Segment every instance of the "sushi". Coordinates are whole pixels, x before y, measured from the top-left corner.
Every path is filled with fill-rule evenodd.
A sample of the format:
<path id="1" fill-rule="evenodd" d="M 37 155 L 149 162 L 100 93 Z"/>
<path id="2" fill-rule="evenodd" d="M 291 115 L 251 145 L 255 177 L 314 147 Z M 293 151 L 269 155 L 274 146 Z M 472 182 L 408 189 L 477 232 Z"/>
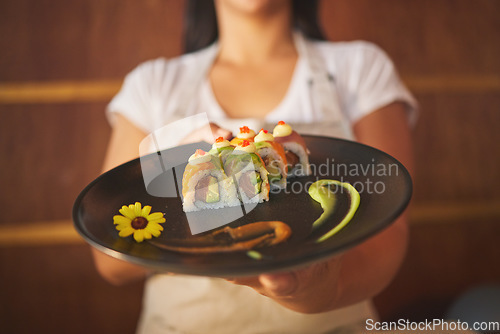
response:
<path id="1" fill-rule="evenodd" d="M 182 180 L 183 208 L 185 212 L 197 211 L 203 209 L 216 209 L 220 208 L 240 205 L 237 195 L 237 191 L 233 178 L 229 178 L 224 172 L 220 158 L 216 156 L 199 149 L 190 157 L 184 172 Z"/>
<path id="2" fill-rule="evenodd" d="M 259 154 L 263 161 L 268 172 L 268 179 L 272 189 L 282 189 L 286 188 L 287 170 L 287 163 L 285 151 L 282 145 L 276 142 L 273 135 L 266 130 L 261 129 L 259 133 L 255 136 L 254 140 L 257 154 Z"/>
<path id="3" fill-rule="evenodd" d="M 244 139 L 233 151 L 230 155 L 228 155 L 224 164 L 224 169 L 228 177 L 232 177 L 237 185 L 240 198 L 243 203 L 260 203 L 269 200 L 269 195 L 270 187 L 268 179 L 268 172 L 265 167 L 264 163 L 260 156 L 256 153 L 256 149 L 254 143 Z"/>
<path id="4" fill-rule="evenodd" d="M 276 142 L 281 144 L 284 148 L 288 167 L 288 178 L 299 176 L 306 176 L 311 174 L 311 168 L 309 162 L 309 151 L 304 140 L 297 132 L 293 130 L 291 126 L 283 121 L 279 121 L 272 132 Z"/>
<path id="5" fill-rule="evenodd" d="M 236 137 L 231 140 L 230 144 L 234 146 L 238 146 L 240 144 L 245 140 L 253 143 L 255 135 L 255 131 L 251 129 L 247 126 L 244 126 L 239 128 L 240 132 L 236 135 Z"/>
<path id="6" fill-rule="evenodd" d="M 190 157 L 182 178 L 183 211 L 187 212 L 236 206 L 247 203 L 261 203 L 269 200 L 270 189 L 286 189 L 287 178 L 310 175 L 309 154 L 304 139 L 287 124 L 281 121 L 275 127 L 272 134 L 268 130 L 261 129 L 257 135 L 246 126 L 240 127 L 240 133 L 231 142 L 221 137 L 217 138 L 208 152 L 199 149 Z"/>
<path id="7" fill-rule="evenodd" d="M 235 147 L 231 145 L 230 142 L 222 137 L 218 137 L 213 144 L 211 149 L 208 153 L 218 156 L 221 160 L 223 164 L 224 163 L 228 155 L 232 153 Z"/>

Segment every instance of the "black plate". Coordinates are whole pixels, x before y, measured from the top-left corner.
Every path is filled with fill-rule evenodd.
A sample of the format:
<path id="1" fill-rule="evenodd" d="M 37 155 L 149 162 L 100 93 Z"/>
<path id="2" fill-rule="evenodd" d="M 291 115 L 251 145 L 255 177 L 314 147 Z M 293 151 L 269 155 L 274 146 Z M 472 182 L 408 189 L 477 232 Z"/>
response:
<path id="1" fill-rule="evenodd" d="M 206 221 L 226 220 L 228 226 L 235 227 L 258 221 L 269 220 L 280 220 L 292 227 L 292 236 L 285 243 L 257 249 L 264 257 L 258 261 L 243 252 L 204 254 L 177 253 L 154 246 L 192 237 L 177 186 L 180 182 L 187 159 L 197 148 L 208 149 L 207 144 L 198 143 L 167 150 L 130 161 L 100 176 L 86 187 L 76 200 L 73 210 L 73 218 L 76 229 L 88 243 L 111 256 L 158 270 L 186 274 L 228 277 L 259 274 L 264 272 L 288 270 L 308 264 L 347 250 L 379 232 L 393 222 L 407 206 L 412 192 L 411 179 L 405 167 L 388 154 L 368 146 L 345 140 L 315 136 L 304 136 L 309 149 L 313 175 L 294 179 L 288 184 L 288 188 L 278 193 L 271 193 L 269 202 L 259 204 L 252 210 L 241 216 L 241 208 L 210 210 L 205 210 L 192 215 Z M 321 227 L 312 233 L 311 225 L 324 211 L 307 193 L 308 186 L 318 179 L 334 179 L 351 183 L 360 193 L 360 206 L 351 222 L 337 234 L 323 242 L 316 243 L 317 238 L 335 226 L 346 212 L 349 201 L 347 195 L 340 195 L 337 212 Z M 165 229 L 159 237 L 138 244 L 131 237 L 120 238 L 113 224 L 113 217 L 123 205 L 133 204 L 137 201 L 153 207 L 152 212 L 165 212 L 166 223 L 162 224 Z M 232 221 L 231 214 L 236 209 L 241 217 Z"/>

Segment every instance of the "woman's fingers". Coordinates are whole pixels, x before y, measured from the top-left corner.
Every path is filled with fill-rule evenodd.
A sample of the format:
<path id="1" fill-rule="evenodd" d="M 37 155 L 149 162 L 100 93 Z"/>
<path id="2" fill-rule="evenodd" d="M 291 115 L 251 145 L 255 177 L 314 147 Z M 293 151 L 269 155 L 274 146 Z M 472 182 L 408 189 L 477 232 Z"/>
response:
<path id="1" fill-rule="evenodd" d="M 337 284 L 340 266 L 340 257 L 335 257 L 325 261 L 313 264 L 307 267 L 290 272 L 273 273 L 263 274 L 251 277 L 239 277 L 226 280 L 234 284 L 249 286 L 261 294 L 274 299 L 283 301 L 295 298 L 301 298 L 304 296 L 319 296 L 325 291 L 329 290 Z"/>
<path id="2" fill-rule="evenodd" d="M 208 143 L 210 143 L 214 142 L 216 138 L 221 137 L 222 137 L 225 139 L 230 139 L 232 136 L 232 132 L 224 128 L 219 127 L 219 126 L 214 123 L 210 123 L 210 129 L 212 133 L 212 140 Z"/>
<path id="3" fill-rule="evenodd" d="M 255 289 L 259 287 L 260 285 L 258 278 L 258 276 L 253 276 L 251 277 L 242 277 L 230 278 L 226 278 L 226 281 L 238 285 L 243 285 L 251 287 Z"/>
<path id="4" fill-rule="evenodd" d="M 210 143 L 214 142 L 216 138 L 221 137 L 228 139 L 232 137 L 232 133 L 228 130 L 220 127 L 214 123 L 209 123 L 209 124 L 197 129 L 182 139 L 179 143 L 180 145 L 204 141 Z"/>
<path id="5" fill-rule="evenodd" d="M 293 295 L 298 288 L 299 284 L 298 278 L 292 271 L 291 273 L 271 274 L 264 274 L 259 276 L 259 282 L 261 285 L 265 295 L 271 297 L 280 298 L 289 296 Z"/>
<path id="6" fill-rule="evenodd" d="M 287 272 L 289 273 L 284 273 L 262 274 L 258 276 L 250 277 L 242 277 L 227 279 L 226 280 L 234 284 L 247 286 L 252 288 L 263 295 L 272 298 L 285 298 L 293 295 L 295 291 L 297 291 L 299 287 L 299 280 L 295 272 Z"/>

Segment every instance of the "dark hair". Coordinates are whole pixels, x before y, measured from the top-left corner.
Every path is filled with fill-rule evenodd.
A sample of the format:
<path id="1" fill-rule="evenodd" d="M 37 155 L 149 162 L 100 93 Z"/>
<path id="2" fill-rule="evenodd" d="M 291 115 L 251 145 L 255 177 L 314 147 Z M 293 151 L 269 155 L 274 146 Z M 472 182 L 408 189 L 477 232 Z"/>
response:
<path id="1" fill-rule="evenodd" d="M 208 46 L 218 39 L 218 31 L 215 6 L 213 0 L 188 0 L 186 6 L 184 26 L 184 52 L 193 52 Z M 319 25 L 318 14 L 318 0 L 292 0 L 293 23 L 294 27 L 303 33 L 307 38 L 315 40 L 324 40 L 326 39 Z"/>

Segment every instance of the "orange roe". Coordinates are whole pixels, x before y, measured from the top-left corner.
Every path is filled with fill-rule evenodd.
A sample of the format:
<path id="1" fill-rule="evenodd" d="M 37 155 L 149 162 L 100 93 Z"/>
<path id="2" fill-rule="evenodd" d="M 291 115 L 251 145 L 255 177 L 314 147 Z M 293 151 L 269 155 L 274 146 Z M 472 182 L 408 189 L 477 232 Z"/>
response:
<path id="1" fill-rule="evenodd" d="M 240 133 L 250 133 L 250 130 L 248 126 L 244 126 L 239 128 L 240 129 Z"/>
<path id="2" fill-rule="evenodd" d="M 224 141 L 224 138 L 221 136 L 217 138 L 215 142 L 218 143 L 220 143 Z"/>
<path id="3" fill-rule="evenodd" d="M 240 145 L 242 147 L 246 147 L 250 145 L 250 142 L 247 140 L 243 140 Z"/>
<path id="4" fill-rule="evenodd" d="M 195 151 L 195 155 L 200 156 L 202 156 L 206 154 L 206 152 L 200 149 L 198 149 Z"/>
<path id="5" fill-rule="evenodd" d="M 284 125 L 287 124 L 283 121 L 280 121 L 279 120 L 278 125 Z"/>
<path id="6" fill-rule="evenodd" d="M 268 131 L 263 129 L 263 127 L 260 131 L 265 133 L 266 135 L 268 132 Z"/>

